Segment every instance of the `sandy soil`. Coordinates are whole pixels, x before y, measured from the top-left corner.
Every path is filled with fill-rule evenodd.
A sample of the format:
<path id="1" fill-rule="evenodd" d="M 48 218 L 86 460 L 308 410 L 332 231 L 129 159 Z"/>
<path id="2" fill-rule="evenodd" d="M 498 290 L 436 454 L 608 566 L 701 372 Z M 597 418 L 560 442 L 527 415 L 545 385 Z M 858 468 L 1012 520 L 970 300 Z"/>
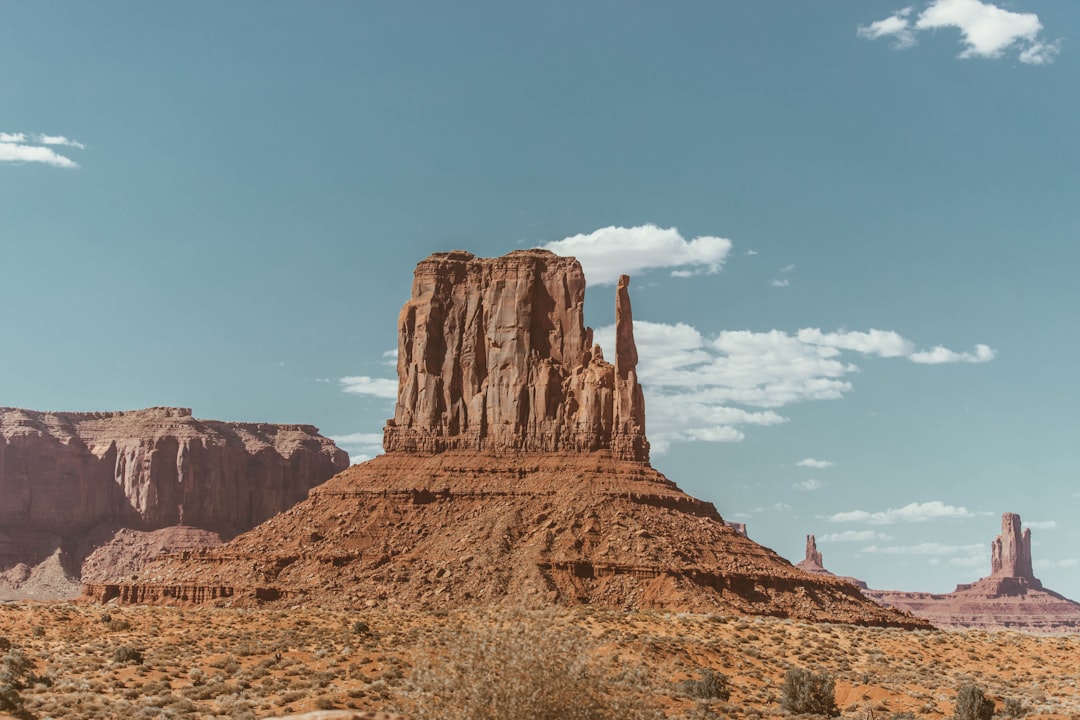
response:
<path id="1" fill-rule="evenodd" d="M 39 718 L 126 718 L 260 718 L 319 709 L 348 708 L 410 712 L 415 701 L 413 668 L 448 655 L 465 632 L 503 622 L 532 624 L 555 636 L 572 631 L 588 633 L 587 652 L 621 669 L 607 690 L 634 694 L 669 718 L 752 718 L 784 716 L 779 701 L 784 672 L 793 667 L 829 672 L 836 681 L 836 699 L 845 717 L 865 719 L 909 712 L 923 718 L 951 716 L 956 689 L 966 682 L 980 684 L 1003 712 L 1007 698 L 1021 703 L 1028 718 L 1074 718 L 1080 716 L 1080 636 L 1037 636 L 1009 632 L 878 629 L 764 618 L 656 612 L 629 613 L 588 608 L 515 611 L 352 612 L 297 608 L 239 609 L 134 607 L 22 602 L 0 604 L 0 635 L 32 662 L 35 678 L 21 693 L 27 708 Z M 727 701 L 694 699 L 682 685 L 704 667 L 727 675 L 732 693 Z M 139 651 L 143 662 L 123 661 L 121 647 Z"/>

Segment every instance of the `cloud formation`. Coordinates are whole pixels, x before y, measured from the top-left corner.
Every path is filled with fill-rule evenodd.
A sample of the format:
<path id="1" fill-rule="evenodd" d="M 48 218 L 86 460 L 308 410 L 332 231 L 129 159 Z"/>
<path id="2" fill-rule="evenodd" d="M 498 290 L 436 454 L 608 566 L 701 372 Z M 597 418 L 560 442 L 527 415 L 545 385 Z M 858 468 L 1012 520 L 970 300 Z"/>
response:
<path id="1" fill-rule="evenodd" d="M 922 503 L 911 503 L 900 508 L 891 508 L 883 511 L 873 512 L 858 510 L 837 513 L 828 517 L 831 522 L 858 522 L 876 525 L 893 524 L 899 522 L 924 522 L 941 518 L 964 519 L 986 514 L 969 511 L 966 507 L 948 505 L 936 500 Z"/>
<path id="2" fill-rule="evenodd" d="M 873 545 L 863 548 L 861 552 L 875 554 L 930 555 L 939 556 L 961 554 L 980 554 L 980 558 L 985 555 L 985 548 L 984 544 L 958 545 L 951 545 L 934 542 L 926 542 L 915 545 L 905 546 L 883 546 Z"/>
<path id="3" fill-rule="evenodd" d="M 855 542 L 880 541 L 886 542 L 892 540 L 894 537 L 882 533 L 871 530 L 863 530 L 861 531 L 851 530 L 822 535 L 815 538 L 820 542 Z"/>
<path id="4" fill-rule="evenodd" d="M 65 156 L 58 153 L 49 146 L 61 146 L 84 150 L 86 145 L 62 136 L 52 136 L 43 134 L 16 132 L 12 133 L 0 132 L 0 162 L 8 162 L 17 164 L 36 163 L 65 168 L 78 168 L 79 164 Z"/>
<path id="5" fill-rule="evenodd" d="M 676 277 L 686 277 L 699 274 L 714 274 L 720 271 L 732 247 L 731 241 L 723 237 L 702 236 L 686 241 L 676 228 L 663 228 L 648 224 L 629 228 L 612 226 L 600 229 L 588 234 L 579 234 L 541 246 L 557 254 L 575 256 L 580 262 L 589 285 L 614 285 L 621 274 L 635 275 L 653 268 L 676 268 L 670 273 Z"/>
<path id="6" fill-rule="evenodd" d="M 890 16 L 857 29 L 857 36 L 872 40 L 883 38 L 892 39 L 894 49 L 906 49 L 916 45 L 916 33 L 952 28 L 960 31 L 964 47 L 958 58 L 1000 58 L 1009 50 L 1016 50 L 1018 59 L 1025 64 L 1042 65 L 1051 63 L 1060 50 L 1060 41 L 1049 42 L 1041 38 L 1043 27 L 1036 14 L 1013 12 L 980 0 L 932 0 L 918 16 L 913 16 L 914 6 L 906 7 Z"/>
<path id="7" fill-rule="evenodd" d="M 366 461 L 382 453 L 383 434 L 379 433 L 367 433 L 360 432 L 342 435 L 331 435 L 327 436 L 338 446 L 349 453 L 351 463 L 356 464 Z"/>
<path id="8" fill-rule="evenodd" d="M 818 469 L 825 469 L 833 466 L 835 464 L 832 461 L 818 460 L 811 458 L 806 458 L 797 462 L 796 465 L 800 467 L 808 467 Z"/>
<path id="9" fill-rule="evenodd" d="M 819 489 L 824 486 L 820 481 L 811 478 L 795 484 L 793 487 L 798 490 L 803 491 L 814 491 Z"/>
<path id="10" fill-rule="evenodd" d="M 745 437 L 742 426 L 769 426 L 787 422 L 787 418 L 773 410 L 791 404 L 813 400 L 840 399 L 854 387 L 847 377 L 860 369 L 844 357 L 844 353 L 926 362 L 919 357 L 932 353 L 941 362 L 985 362 L 993 358 L 993 350 L 964 353 L 951 351 L 923 353 L 916 351 L 914 343 L 892 331 L 824 332 L 817 328 L 805 328 L 789 334 L 775 329 L 767 332 L 725 331 L 709 337 L 686 323 L 671 324 L 635 321 L 634 329 L 639 358 L 638 376 L 644 386 L 650 439 L 654 452 L 663 455 L 674 441 L 740 441 Z M 595 330 L 595 340 L 605 348 L 614 348 L 614 325 Z"/>
<path id="11" fill-rule="evenodd" d="M 1057 522 L 1053 520 L 1048 520 L 1046 521 L 1040 521 L 1024 522 L 1023 525 L 1028 528 L 1033 529 L 1057 529 Z"/>
<path id="12" fill-rule="evenodd" d="M 338 382 L 341 386 L 343 392 L 352 394 L 367 395 L 385 399 L 397 399 L 398 381 L 385 378 L 375 378 L 367 376 L 349 376 L 340 378 Z"/>

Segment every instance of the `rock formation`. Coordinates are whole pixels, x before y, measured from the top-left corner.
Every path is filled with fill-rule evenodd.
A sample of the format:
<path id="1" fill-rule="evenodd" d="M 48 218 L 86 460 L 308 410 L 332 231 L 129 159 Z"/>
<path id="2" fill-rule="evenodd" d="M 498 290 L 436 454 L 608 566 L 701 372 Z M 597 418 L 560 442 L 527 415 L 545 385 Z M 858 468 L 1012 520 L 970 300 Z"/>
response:
<path id="1" fill-rule="evenodd" d="M 636 375 L 637 358 L 626 275 L 620 278 L 616 302 L 616 364 L 606 363 L 600 348 L 592 344 L 592 330 L 583 326 L 585 279 L 578 261 L 543 251 L 519 251 L 494 259 L 477 258 L 466 252 L 436 253 L 416 266 L 411 297 L 400 312 L 398 351 L 399 392 L 395 415 L 383 432 L 386 452 L 433 453 L 454 449 L 544 452 L 610 450 L 619 459 L 648 461 L 643 394 Z"/>
<path id="2" fill-rule="evenodd" d="M 309 489 L 349 466 L 347 455 L 311 426 L 231 423 L 195 419 L 187 408 L 156 408 L 127 412 L 79 413 L 43 412 L 0 407 L 0 597 L 63 597 L 79 591 L 84 561 L 94 556 L 86 571 L 88 580 L 131 569 L 131 560 L 159 548 L 191 548 L 216 543 L 249 528 L 305 498 Z"/>
<path id="3" fill-rule="evenodd" d="M 821 552 L 817 550 L 816 540 L 815 535 L 807 535 L 805 557 L 803 560 L 796 564 L 797 568 L 807 573 L 819 575 L 827 575 L 833 577 L 837 577 L 842 580 L 863 589 L 867 588 L 866 583 L 861 580 L 847 576 L 837 576 L 823 567 L 823 558 Z"/>
<path id="4" fill-rule="evenodd" d="M 1008 629 L 1036 632 L 1080 632 L 1080 604 L 1045 588 L 1033 574 L 1030 529 L 1021 530 L 1021 517 L 1014 513 L 1004 513 L 1002 517 L 1002 532 L 991 544 L 991 574 L 973 583 L 957 585 L 955 592 L 944 594 L 874 590 L 865 591 L 867 596 L 890 607 L 906 610 L 929 621 L 937 627 L 958 628 Z"/>
<path id="5" fill-rule="evenodd" d="M 642 393 L 638 381 L 627 277 L 617 285 L 615 364 L 607 363 L 583 322 L 584 277 L 577 261 L 536 249 L 485 260 L 463 252 L 437 253 L 417 265 L 412 295 L 399 316 L 399 394 L 395 414 L 384 430 L 386 454 L 346 470 L 312 492 L 307 500 L 218 548 L 176 553 L 148 563 L 132 581 L 87 584 L 86 595 L 99 601 L 242 605 L 270 601 L 314 603 L 324 607 L 449 608 L 472 604 L 593 603 L 615 608 L 653 608 L 774 615 L 864 624 L 926 626 L 922 621 L 867 601 L 854 586 L 833 578 L 809 576 L 727 525 L 713 506 L 685 494 L 649 464 Z"/>

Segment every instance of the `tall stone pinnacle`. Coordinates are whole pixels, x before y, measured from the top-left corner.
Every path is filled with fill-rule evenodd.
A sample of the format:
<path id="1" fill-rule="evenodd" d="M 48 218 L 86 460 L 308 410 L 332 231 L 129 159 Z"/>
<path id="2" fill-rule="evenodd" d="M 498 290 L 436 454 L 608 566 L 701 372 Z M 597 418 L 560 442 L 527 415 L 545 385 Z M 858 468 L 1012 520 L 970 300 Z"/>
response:
<path id="1" fill-rule="evenodd" d="M 992 564 L 991 578 L 1018 578 L 1026 580 L 1030 584 L 1042 586 L 1033 574 L 1030 529 L 1024 529 L 1021 533 L 1021 517 L 1015 513 L 1003 513 L 1002 518 L 1002 531 L 991 544 Z"/>
<path id="2" fill-rule="evenodd" d="M 649 445 L 645 436 L 644 399 L 636 374 L 637 354 L 633 336 L 627 276 L 621 277 L 616 295 L 616 330 L 615 365 L 605 361 L 600 347 L 592 345 L 592 330 L 583 325 L 585 278 L 578 260 L 536 249 L 516 251 L 498 258 L 478 258 L 467 252 L 434 253 L 416 266 L 411 296 L 399 315 L 398 369 L 399 387 L 395 414 L 383 431 L 386 452 L 436 453 L 452 449 L 541 452 L 610 450 L 615 458 L 647 462 Z"/>
<path id="3" fill-rule="evenodd" d="M 815 536 L 812 534 L 806 536 L 806 543 L 805 558 L 795 566 L 807 572 L 818 573 L 825 572 L 823 565 L 823 556 L 817 549 Z"/>

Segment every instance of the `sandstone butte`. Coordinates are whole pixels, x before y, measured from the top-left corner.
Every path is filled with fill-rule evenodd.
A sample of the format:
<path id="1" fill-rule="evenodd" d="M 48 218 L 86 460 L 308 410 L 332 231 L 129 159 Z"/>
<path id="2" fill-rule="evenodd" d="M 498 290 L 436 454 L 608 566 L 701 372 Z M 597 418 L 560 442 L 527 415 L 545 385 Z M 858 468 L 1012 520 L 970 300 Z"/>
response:
<path id="1" fill-rule="evenodd" d="M 1003 629 L 1050 633 L 1075 632 L 1080 629 L 1080 604 L 1045 588 L 1033 573 L 1030 529 L 1021 529 L 1021 517 L 1014 513 L 1004 513 L 1002 517 L 1002 531 L 991 544 L 991 574 L 973 583 L 958 585 L 954 592 L 945 594 L 873 590 L 864 591 L 867 596 L 891 607 L 905 610 L 928 620 L 937 627 L 955 628 Z"/>
<path id="2" fill-rule="evenodd" d="M 194 419 L 190 409 L 159 407 L 127 412 L 67 413 L 0 408 L 0 599 L 58 599 L 79 596 L 83 581 L 97 581 L 126 575 L 159 550 L 217 545 L 305 499 L 309 490 L 348 466 L 348 456 L 312 426 L 233 423 Z"/>
<path id="3" fill-rule="evenodd" d="M 651 466 L 626 276 L 616 289 L 614 363 L 608 362 L 583 323 L 585 279 L 577 259 L 528 249 L 497 258 L 478 258 L 467 252 L 436 253 L 420 262 L 398 324 L 398 400 L 384 433 L 385 454 L 344 471 L 312 491 L 307 499 L 219 548 L 168 554 L 144 566 L 133 581 L 87 584 L 85 595 L 100 602 L 247 605 L 268 601 L 307 603 L 332 608 L 440 609 L 471 605 L 595 604 L 609 607 L 756 614 L 861 624 L 926 627 L 925 621 L 866 600 L 855 586 L 832 577 L 810 575 L 726 525 L 713 505 L 687 495 Z"/>

